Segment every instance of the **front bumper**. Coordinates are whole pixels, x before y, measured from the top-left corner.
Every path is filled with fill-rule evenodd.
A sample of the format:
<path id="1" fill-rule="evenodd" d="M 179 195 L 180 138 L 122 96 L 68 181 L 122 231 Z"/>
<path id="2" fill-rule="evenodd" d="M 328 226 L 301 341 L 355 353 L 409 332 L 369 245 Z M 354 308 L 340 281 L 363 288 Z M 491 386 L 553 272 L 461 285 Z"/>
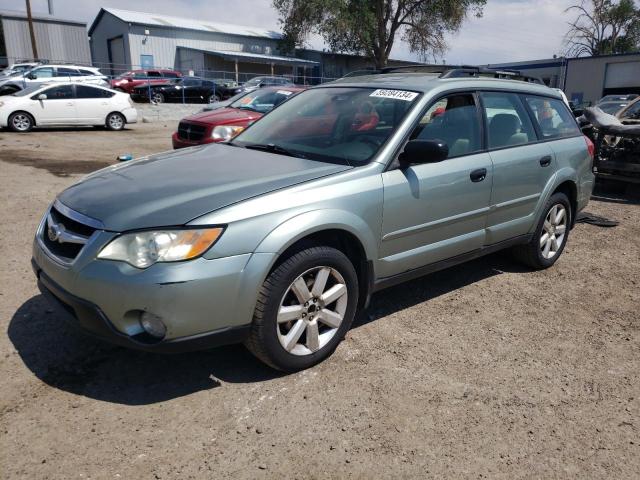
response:
<path id="1" fill-rule="evenodd" d="M 64 290 L 39 269 L 36 263 L 32 262 L 34 270 L 38 279 L 38 288 L 52 306 L 56 307 L 59 313 L 68 321 L 91 335 L 114 344 L 140 350 L 164 353 L 175 353 L 205 349 L 244 341 L 249 333 L 250 325 L 223 328 L 207 333 L 171 339 L 158 342 L 149 342 L 144 335 L 127 335 L 117 330 L 98 306 L 77 297 Z"/>
<path id="2" fill-rule="evenodd" d="M 97 259 L 97 253 L 117 234 L 98 230 L 71 263 L 65 263 L 51 253 L 40 239 L 42 232 L 41 224 L 33 246 L 33 267 L 43 291 L 72 316 L 77 324 L 95 335 L 117 344 L 154 351 L 172 351 L 203 348 L 209 346 L 242 341 L 252 320 L 259 287 L 265 277 L 273 258 L 272 254 L 245 254 L 212 259 L 201 257 L 190 261 L 170 263 L 157 263 L 144 270 L 137 269 L 125 263 Z M 145 333 L 139 322 L 140 314 L 146 311 L 161 317 L 167 329 L 166 337 L 159 343 Z"/>

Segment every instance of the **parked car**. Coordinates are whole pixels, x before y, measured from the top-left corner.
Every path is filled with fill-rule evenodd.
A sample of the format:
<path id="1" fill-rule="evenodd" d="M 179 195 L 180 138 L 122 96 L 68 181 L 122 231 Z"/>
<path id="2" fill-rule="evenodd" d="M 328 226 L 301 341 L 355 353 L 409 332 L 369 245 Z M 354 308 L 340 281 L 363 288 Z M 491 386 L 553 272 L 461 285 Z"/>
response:
<path id="1" fill-rule="evenodd" d="M 0 82 L 0 87 L 4 95 L 12 93 L 23 89 L 30 85 L 41 85 L 45 83 L 58 82 L 74 82 L 104 86 L 108 86 L 107 77 L 100 72 L 97 68 L 91 67 L 67 65 L 39 65 L 21 74 L 12 76 Z"/>
<path id="2" fill-rule="evenodd" d="M 273 86 L 294 86 L 294 83 L 290 80 L 284 77 L 272 76 L 259 76 L 251 79 L 246 82 L 242 85 L 236 89 L 235 93 L 239 93 L 242 91 L 247 92 L 255 90 L 261 88 Z"/>
<path id="3" fill-rule="evenodd" d="M 536 270 L 551 267 L 561 256 L 577 214 L 587 205 L 593 188 L 592 143 L 584 137 L 559 94 L 548 87 L 520 81 L 490 78 L 448 78 L 456 72 L 443 74 L 397 73 L 341 80 L 302 91 L 227 142 L 156 155 L 98 171 L 60 193 L 41 219 L 34 241 L 33 264 L 40 289 L 78 325 L 113 343 L 151 351 L 180 351 L 242 341 L 262 361 L 286 372 L 307 368 L 328 357 L 344 337 L 357 311 L 365 307 L 375 291 L 510 246 L 521 260 Z"/>
<path id="4" fill-rule="evenodd" d="M 283 102 L 304 89 L 300 87 L 284 87 L 276 88 L 272 87 L 258 90 L 248 93 L 226 107 L 208 112 L 203 112 L 187 117 L 180 121 L 177 131 L 172 134 L 172 142 L 174 149 L 203 144 L 227 141 L 245 129 L 248 125 L 257 120 Z"/>
<path id="5" fill-rule="evenodd" d="M 152 85 L 141 85 L 133 88 L 131 96 L 135 101 L 151 101 L 155 103 L 160 103 L 176 101 L 190 103 L 211 103 L 219 101 L 232 96 L 232 91 L 209 80 L 202 79 L 197 77 L 183 77 L 178 79 L 160 84 Z"/>
<path id="6" fill-rule="evenodd" d="M 614 94 L 610 95 L 603 96 L 597 103 L 598 107 L 601 103 L 614 102 L 623 102 L 627 103 L 639 97 L 639 94 Z"/>
<path id="7" fill-rule="evenodd" d="M 131 94 L 134 88 L 140 86 L 166 84 L 168 80 L 180 78 L 183 75 L 178 71 L 163 69 L 155 69 L 153 70 L 134 70 L 126 72 L 111 80 L 110 84 L 112 88 Z"/>
<path id="8" fill-rule="evenodd" d="M 28 62 L 26 63 L 18 63 L 10 65 L 1 71 L 0 72 L 0 77 L 8 77 L 13 76 L 17 74 L 21 74 L 33 68 L 40 64 L 35 62 Z"/>
<path id="9" fill-rule="evenodd" d="M 130 100 L 129 95 L 95 85 L 76 84 L 71 82 L 56 83 L 41 85 L 32 85 L 14 94 L 0 98 L 0 127 L 10 129 L 16 132 L 29 132 L 32 128 L 41 126 L 80 125 L 104 126 L 111 130 L 122 130 L 127 123 L 135 123 L 137 119 L 137 112 Z"/>
<path id="10" fill-rule="evenodd" d="M 609 101 L 607 102 L 598 103 L 596 106 L 606 113 L 611 115 L 615 115 L 629 104 L 629 102 L 623 101 Z"/>

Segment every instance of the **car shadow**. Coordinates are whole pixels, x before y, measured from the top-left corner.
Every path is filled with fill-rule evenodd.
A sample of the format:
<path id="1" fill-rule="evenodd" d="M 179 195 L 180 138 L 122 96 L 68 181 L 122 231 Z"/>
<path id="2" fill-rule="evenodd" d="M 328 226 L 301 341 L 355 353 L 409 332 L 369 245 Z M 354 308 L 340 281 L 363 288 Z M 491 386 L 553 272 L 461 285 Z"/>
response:
<path id="1" fill-rule="evenodd" d="M 52 387 L 98 400 L 127 405 L 145 405 L 161 402 L 202 391 L 219 387 L 225 383 L 253 383 L 271 380 L 282 375 L 259 362 L 240 344 L 200 352 L 166 355 L 135 351 L 111 345 L 88 336 L 66 321 L 50 306 L 41 294 L 28 299 L 14 314 L 8 328 L 8 336 L 18 354 L 28 369 L 38 378 Z M 494 254 L 489 256 L 382 291 L 374 296 L 370 308 L 356 318 L 353 327 L 357 328 L 395 312 L 430 300 L 462 287 L 505 272 L 527 272 L 503 254 Z"/>
<path id="2" fill-rule="evenodd" d="M 610 181 L 606 181 L 597 180 L 591 199 L 608 203 L 640 205 L 640 184 Z"/>

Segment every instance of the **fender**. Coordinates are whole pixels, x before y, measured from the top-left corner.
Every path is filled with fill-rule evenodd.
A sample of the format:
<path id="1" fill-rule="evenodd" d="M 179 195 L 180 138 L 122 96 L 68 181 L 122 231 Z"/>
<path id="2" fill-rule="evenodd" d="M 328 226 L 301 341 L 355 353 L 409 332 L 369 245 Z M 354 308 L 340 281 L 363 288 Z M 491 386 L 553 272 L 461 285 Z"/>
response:
<path id="1" fill-rule="evenodd" d="M 256 248 L 255 253 L 273 253 L 280 255 L 289 247 L 299 240 L 311 234 L 326 230 L 335 229 L 347 231 L 359 240 L 364 250 L 367 261 L 375 258 L 378 245 L 378 238 L 364 220 L 358 216 L 350 212 L 338 209 L 319 209 L 297 215 L 282 223 L 270 232 Z"/>
<path id="2" fill-rule="evenodd" d="M 550 177 L 541 194 L 535 209 L 535 212 L 533 216 L 534 221 L 533 221 L 528 233 L 533 233 L 538 223 L 537 222 L 546 204 L 553 193 L 558 187 L 558 186 L 567 181 L 573 182 L 578 189 L 577 180 L 577 172 L 572 167 L 563 167 L 558 170 Z"/>

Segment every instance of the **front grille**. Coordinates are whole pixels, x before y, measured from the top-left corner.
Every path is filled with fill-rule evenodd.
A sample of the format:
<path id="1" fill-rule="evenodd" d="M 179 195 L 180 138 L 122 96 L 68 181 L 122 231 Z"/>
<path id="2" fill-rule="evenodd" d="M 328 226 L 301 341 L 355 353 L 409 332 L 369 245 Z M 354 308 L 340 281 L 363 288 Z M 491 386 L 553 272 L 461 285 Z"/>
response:
<path id="1" fill-rule="evenodd" d="M 96 229 L 92 227 L 79 222 L 63 214 L 53 206 L 52 206 L 46 221 L 40 234 L 42 242 L 49 252 L 64 261 L 69 262 L 75 259 Z M 53 225 L 57 232 L 64 232 L 56 239 L 56 235 L 51 235 L 50 231 Z M 72 237 L 76 241 L 69 241 Z"/>
<path id="2" fill-rule="evenodd" d="M 178 129 L 178 136 L 180 139 L 192 141 L 199 141 L 203 138 L 206 131 L 206 127 L 201 125 L 193 124 L 186 122 L 180 122 Z"/>

